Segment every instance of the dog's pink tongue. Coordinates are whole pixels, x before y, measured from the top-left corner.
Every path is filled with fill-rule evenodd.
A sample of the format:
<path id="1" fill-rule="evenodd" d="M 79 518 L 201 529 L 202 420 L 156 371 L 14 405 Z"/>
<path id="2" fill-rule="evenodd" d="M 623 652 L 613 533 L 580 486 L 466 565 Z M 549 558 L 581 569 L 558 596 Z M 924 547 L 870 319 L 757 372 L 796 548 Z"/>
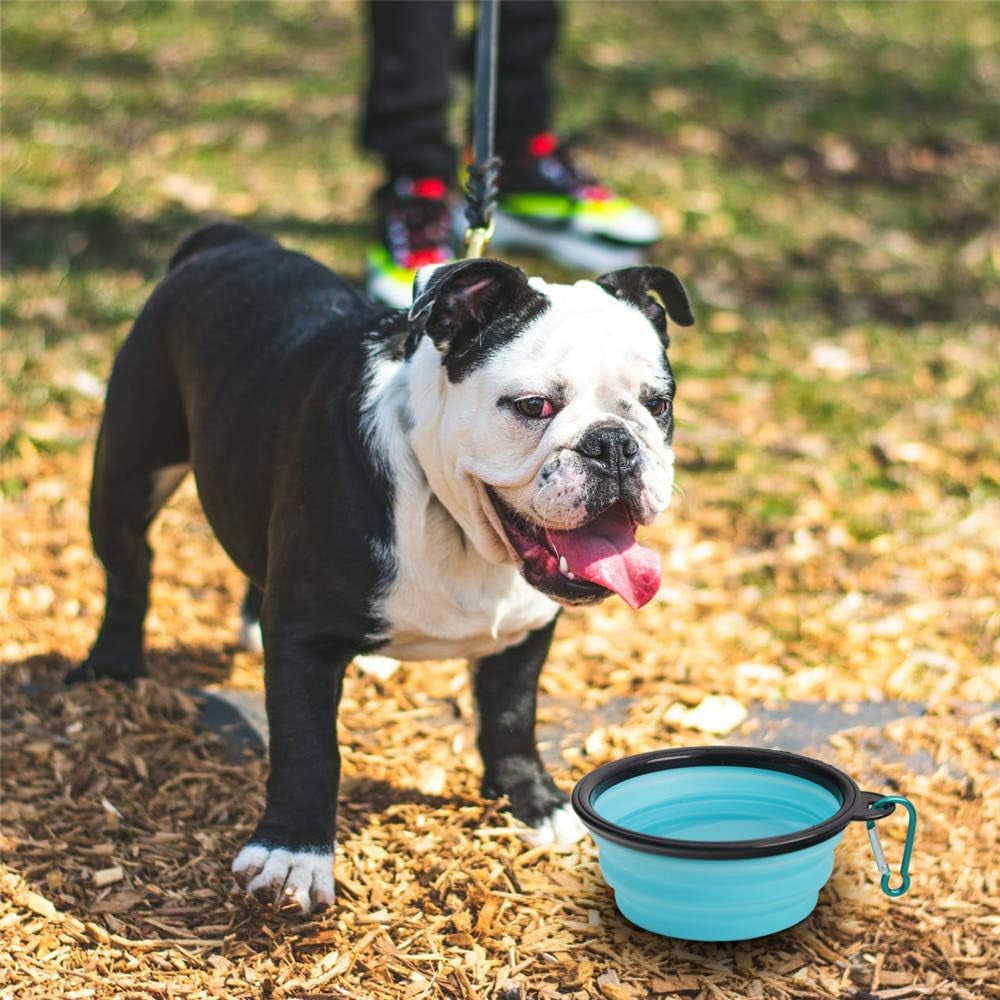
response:
<path id="1" fill-rule="evenodd" d="M 549 541 L 559 555 L 565 557 L 570 571 L 576 576 L 600 585 L 618 594 L 634 609 L 638 609 L 650 601 L 659 589 L 661 577 L 661 563 L 659 554 L 638 544 L 635 538 L 635 528 L 623 505 L 618 502 L 598 518 L 582 527 L 571 531 L 548 531 Z"/>

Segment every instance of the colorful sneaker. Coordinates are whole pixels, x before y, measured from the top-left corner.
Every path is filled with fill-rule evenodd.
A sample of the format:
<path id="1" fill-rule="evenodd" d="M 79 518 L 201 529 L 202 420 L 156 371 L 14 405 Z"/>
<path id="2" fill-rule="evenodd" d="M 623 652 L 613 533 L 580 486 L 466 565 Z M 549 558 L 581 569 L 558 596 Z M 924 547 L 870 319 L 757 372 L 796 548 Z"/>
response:
<path id="1" fill-rule="evenodd" d="M 592 270 L 627 266 L 641 261 L 643 251 L 661 236 L 659 224 L 651 215 L 599 183 L 573 160 L 568 149 L 552 133 L 540 133 L 531 139 L 524 154 L 504 161 L 493 245 L 498 248 L 525 249 L 541 252 L 570 267 Z"/>
<path id="2" fill-rule="evenodd" d="M 413 279 L 417 269 L 429 264 L 444 263 L 454 259 L 452 220 L 446 181 L 437 177 L 410 178 L 399 177 L 379 191 L 376 197 L 380 243 L 370 248 L 367 254 L 366 290 L 372 298 L 394 308 L 408 308 L 412 300 Z"/>

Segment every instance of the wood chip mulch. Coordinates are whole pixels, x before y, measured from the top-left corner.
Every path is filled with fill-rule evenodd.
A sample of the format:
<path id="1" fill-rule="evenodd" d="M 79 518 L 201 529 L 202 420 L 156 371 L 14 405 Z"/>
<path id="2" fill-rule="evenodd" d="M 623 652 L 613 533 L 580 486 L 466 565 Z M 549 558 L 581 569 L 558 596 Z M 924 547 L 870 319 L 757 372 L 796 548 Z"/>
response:
<path id="1" fill-rule="evenodd" d="M 928 703 L 928 715 L 840 735 L 825 755 L 868 787 L 906 792 L 921 816 L 910 894 L 892 902 L 881 895 L 863 828 L 849 828 L 815 914 L 790 932 L 743 944 L 700 944 L 657 938 L 620 919 L 588 841 L 567 851 L 525 848 L 500 803 L 480 800 L 471 707 L 462 663 L 404 664 L 388 681 L 355 674 L 348 680 L 340 718 L 344 766 L 337 859 L 338 905 L 314 920 L 290 919 L 244 900 L 227 869 L 261 809 L 265 763 L 253 754 L 234 761 L 219 736 L 200 727 L 193 687 L 260 688 L 260 661 L 232 648 L 241 580 L 214 544 L 189 486 L 153 531 L 157 558 L 149 637 L 149 679 L 130 689 L 103 682 L 66 691 L 58 684 L 63 671 L 85 653 L 99 617 L 101 580 L 85 536 L 89 447 L 71 454 L 19 456 L 18 469 L 30 486 L 0 510 L 5 556 L 0 562 L 0 656 L 3 661 L 3 865 L 0 869 L 0 998 L 417 998 L 741 1000 L 745 998 L 1000 998 L 995 952 L 1000 921 L 1000 815 L 994 676 L 983 665 L 997 628 L 995 508 L 982 508 L 977 524 L 954 523 L 920 546 L 901 536 L 863 546 L 801 527 L 755 548 L 738 522 L 723 524 L 692 487 L 658 540 L 672 553 L 663 599 L 637 615 L 615 605 L 566 616 L 543 683 L 553 705 L 601 706 L 628 696 L 627 715 L 557 748 L 563 788 L 601 761 L 650 748 L 712 741 L 676 722 L 675 705 L 698 705 L 708 693 L 739 699 L 908 697 Z M 879 827 L 892 864 L 901 856 L 902 824 L 889 821 Z M 766 563 L 776 587 L 752 589 L 741 572 Z M 933 763 L 918 773 L 905 762 L 917 753 Z M 546 722 L 558 726 L 564 717 L 551 707 Z"/>
<path id="2" fill-rule="evenodd" d="M 589 843 L 566 852 L 524 848 L 494 803 L 478 799 L 464 720 L 442 727 L 421 724 L 430 707 L 419 696 L 379 731 L 362 722 L 371 692 L 355 689 L 345 708 L 345 771 L 337 862 L 338 904 L 332 915 L 293 921 L 243 900 L 232 884 L 226 867 L 257 818 L 265 769 L 260 758 L 226 764 L 219 736 L 199 729 L 194 699 L 151 679 L 128 691 L 107 682 L 66 693 L 55 686 L 64 663 L 52 657 L 8 670 L 5 697 L 3 902 L 0 911 L 2 997 L 16 997 L 426 997 L 693 998 L 782 997 L 986 997 L 1000 995 L 992 981 L 1000 886 L 995 860 L 1000 810 L 995 779 L 982 774 L 996 744 L 995 722 L 987 713 L 958 726 L 939 716 L 894 723 L 892 738 L 908 747 L 930 747 L 957 775 L 914 776 L 897 765 L 895 781 L 919 804 L 921 823 L 911 894 L 895 902 L 880 896 L 864 835 L 852 828 L 838 850 L 838 866 L 812 917 L 796 929 L 759 941 L 731 946 L 663 940 L 628 926 L 617 914 Z M 843 738 L 836 761 L 862 775 L 870 768 L 861 735 Z M 881 826 L 890 857 L 899 857 L 898 827 Z"/>

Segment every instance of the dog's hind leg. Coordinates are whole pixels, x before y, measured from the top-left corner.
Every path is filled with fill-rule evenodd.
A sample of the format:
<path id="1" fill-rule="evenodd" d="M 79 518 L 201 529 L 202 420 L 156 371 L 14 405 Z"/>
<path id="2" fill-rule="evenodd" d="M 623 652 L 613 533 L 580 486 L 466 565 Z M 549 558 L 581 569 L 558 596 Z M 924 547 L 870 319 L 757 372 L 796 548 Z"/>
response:
<path id="1" fill-rule="evenodd" d="M 263 642 L 260 623 L 261 611 L 264 599 L 264 594 L 256 585 L 248 580 L 247 589 L 241 607 L 241 624 L 238 643 L 242 649 L 258 654 L 263 651 Z"/>
<path id="2" fill-rule="evenodd" d="M 94 548 L 106 571 L 105 614 L 96 640 L 85 662 L 65 676 L 68 684 L 105 677 L 127 680 L 143 674 L 143 624 L 147 607 L 152 552 L 145 536 L 152 520 L 189 470 L 187 431 L 173 375 L 163 344 L 154 339 L 155 330 L 141 329 L 141 316 L 114 365 L 97 445 L 91 493 L 90 525 Z"/>

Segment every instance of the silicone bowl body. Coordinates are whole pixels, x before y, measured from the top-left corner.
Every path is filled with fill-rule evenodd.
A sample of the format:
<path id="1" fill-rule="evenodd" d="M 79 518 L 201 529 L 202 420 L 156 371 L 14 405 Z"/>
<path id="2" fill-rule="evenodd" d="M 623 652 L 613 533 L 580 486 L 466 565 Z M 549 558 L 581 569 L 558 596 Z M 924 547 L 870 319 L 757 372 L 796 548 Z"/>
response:
<path id="1" fill-rule="evenodd" d="M 573 791 L 573 805 L 598 845 L 600 866 L 622 913 L 635 924 L 660 934 L 691 940 L 738 940 L 766 935 L 794 925 L 809 915 L 833 869 L 835 847 L 849 821 L 888 814 L 868 810 L 875 794 L 862 792 L 848 776 L 829 765 L 797 755 L 749 748 L 709 747 L 652 752 L 607 764 L 586 776 Z"/>

